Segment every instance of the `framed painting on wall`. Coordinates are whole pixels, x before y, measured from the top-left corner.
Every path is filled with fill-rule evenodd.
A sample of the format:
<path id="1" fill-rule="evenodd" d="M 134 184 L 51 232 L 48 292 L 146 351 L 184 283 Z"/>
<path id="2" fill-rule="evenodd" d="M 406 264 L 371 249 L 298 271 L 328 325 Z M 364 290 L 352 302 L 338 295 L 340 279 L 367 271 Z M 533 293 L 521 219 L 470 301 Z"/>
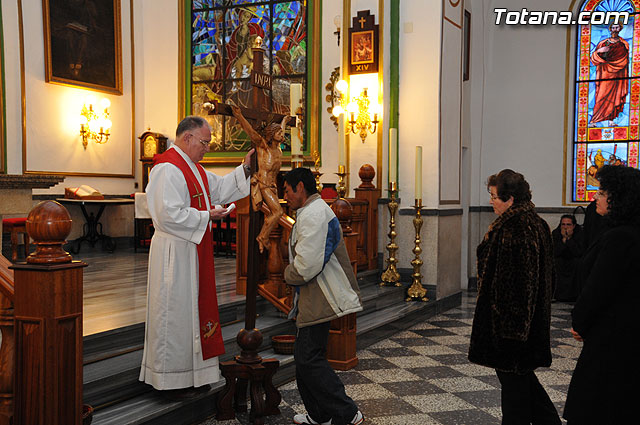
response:
<path id="1" fill-rule="evenodd" d="M 45 56 L 45 81 L 58 84 L 82 87 L 115 94 L 122 94 L 122 82 L 120 0 L 43 0 Z"/>

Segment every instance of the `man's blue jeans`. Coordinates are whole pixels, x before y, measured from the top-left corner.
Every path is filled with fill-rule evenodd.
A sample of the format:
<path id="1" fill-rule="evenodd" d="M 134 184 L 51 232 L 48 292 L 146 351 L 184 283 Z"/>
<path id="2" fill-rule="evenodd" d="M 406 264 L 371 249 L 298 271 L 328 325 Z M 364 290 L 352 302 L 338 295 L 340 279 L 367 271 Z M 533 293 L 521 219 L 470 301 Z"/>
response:
<path id="1" fill-rule="evenodd" d="M 332 420 L 333 425 L 344 425 L 349 423 L 357 413 L 358 408 L 351 398 L 346 395 L 344 385 L 326 359 L 326 355 L 330 322 L 327 322 L 311 326 L 300 328 L 296 337 L 294 357 L 296 364 L 296 376 L 298 389 L 308 414 L 315 421 L 320 423 Z"/>

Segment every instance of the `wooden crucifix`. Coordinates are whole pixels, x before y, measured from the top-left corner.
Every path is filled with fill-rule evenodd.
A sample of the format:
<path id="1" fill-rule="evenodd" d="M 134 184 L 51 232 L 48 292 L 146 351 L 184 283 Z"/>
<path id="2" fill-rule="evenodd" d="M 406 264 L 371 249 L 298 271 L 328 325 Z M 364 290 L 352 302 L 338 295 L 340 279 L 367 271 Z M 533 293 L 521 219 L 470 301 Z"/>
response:
<path id="1" fill-rule="evenodd" d="M 280 169 L 282 154 L 279 145 L 282 141 L 285 125 L 296 126 L 296 117 L 273 113 L 267 110 L 269 102 L 264 93 L 264 89 L 271 90 L 271 76 L 262 72 L 264 52 L 261 47 L 253 47 L 253 69 L 251 74 L 252 88 L 252 101 L 254 108 L 246 109 L 214 102 L 209 113 L 236 117 L 246 133 L 250 136 L 257 155 L 252 155 L 251 202 L 249 218 L 248 268 L 246 297 L 245 326 L 237 335 L 237 341 L 241 348 L 241 354 L 231 361 L 221 362 L 220 369 L 226 381 L 225 387 L 218 400 L 217 420 L 235 419 L 234 406 L 237 411 L 246 411 L 246 398 L 247 386 L 250 382 L 251 407 L 250 418 L 253 424 L 264 424 L 263 416 L 280 414 L 278 407 L 281 397 L 271 380 L 280 364 L 277 359 L 262 359 L 257 351 L 263 340 L 261 332 L 255 328 L 256 320 L 256 300 L 258 284 L 259 255 L 268 245 L 269 234 L 283 213 L 277 195 L 275 180 Z M 271 214 L 266 216 L 264 226 L 260 229 L 260 205 L 263 201 L 268 206 Z M 246 120 L 250 119 L 257 126 L 266 122 L 266 127 L 262 135 Z M 261 395 L 263 390 L 265 395 L 264 400 Z"/>

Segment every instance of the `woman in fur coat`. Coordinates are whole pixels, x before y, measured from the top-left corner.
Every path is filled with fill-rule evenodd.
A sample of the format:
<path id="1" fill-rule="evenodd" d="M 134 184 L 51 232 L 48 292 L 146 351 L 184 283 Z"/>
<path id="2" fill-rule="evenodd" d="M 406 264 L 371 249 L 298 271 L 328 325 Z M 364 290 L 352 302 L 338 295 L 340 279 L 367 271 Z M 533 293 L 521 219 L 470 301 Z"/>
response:
<path id="1" fill-rule="evenodd" d="M 550 336 L 550 320 L 551 302 L 554 286 L 554 275 L 553 242 L 548 224 L 535 213 L 529 185 L 522 174 L 506 169 L 488 178 L 487 184 L 494 211 L 498 216 L 492 224 L 477 250 L 478 295 L 472 330 L 469 353 L 469 361 L 495 369 L 502 387 L 501 404 L 503 416 L 502 425 L 537 424 L 552 425 L 561 424 L 557 411 L 533 371 L 538 367 L 548 367 L 551 363 Z"/>

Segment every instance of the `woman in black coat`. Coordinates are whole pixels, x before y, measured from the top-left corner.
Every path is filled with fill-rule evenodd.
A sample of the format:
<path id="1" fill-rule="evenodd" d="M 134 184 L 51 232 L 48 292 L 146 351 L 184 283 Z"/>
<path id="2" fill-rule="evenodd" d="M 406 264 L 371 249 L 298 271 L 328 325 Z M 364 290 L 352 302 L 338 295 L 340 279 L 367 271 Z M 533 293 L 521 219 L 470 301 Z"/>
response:
<path id="1" fill-rule="evenodd" d="M 637 387 L 640 382 L 637 358 L 639 351 L 640 322 L 637 311 L 640 301 L 640 285 L 638 277 L 640 269 L 640 171 L 632 168 L 617 166 L 605 166 L 597 174 L 601 186 L 596 196 L 597 212 L 609 222 L 609 228 L 589 249 L 584 258 L 594 258 L 592 263 L 582 265 L 590 267 L 587 280 L 572 312 L 572 334 L 576 340 L 584 342 L 569 388 L 564 413 L 569 425 L 616 425 L 637 422 Z"/>
<path id="2" fill-rule="evenodd" d="M 579 267 L 583 251 L 583 245 L 580 225 L 576 224 L 576 219 L 574 215 L 566 214 L 561 217 L 561 221 L 557 228 L 553 230 L 552 237 L 554 244 L 554 255 L 556 275 L 556 286 L 554 297 L 557 301 L 567 301 L 571 302 L 575 301 L 579 293 L 579 289 L 576 279 L 576 273 Z"/>
<path id="3" fill-rule="evenodd" d="M 549 226 L 534 210 L 529 185 L 521 174 L 508 169 L 489 177 L 487 185 L 491 196 L 491 203 L 498 217 L 491 225 L 477 251 L 478 277 L 478 295 L 470 340 L 469 361 L 495 369 L 502 387 L 501 404 L 504 425 L 534 424 L 539 425 L 561 425 L 560 419 L 554 405 L 533 371 L 538 367 L 547 367 L 551 365 L 550 335 L 550 308 L 554 279 L 553 248 Z"/>

